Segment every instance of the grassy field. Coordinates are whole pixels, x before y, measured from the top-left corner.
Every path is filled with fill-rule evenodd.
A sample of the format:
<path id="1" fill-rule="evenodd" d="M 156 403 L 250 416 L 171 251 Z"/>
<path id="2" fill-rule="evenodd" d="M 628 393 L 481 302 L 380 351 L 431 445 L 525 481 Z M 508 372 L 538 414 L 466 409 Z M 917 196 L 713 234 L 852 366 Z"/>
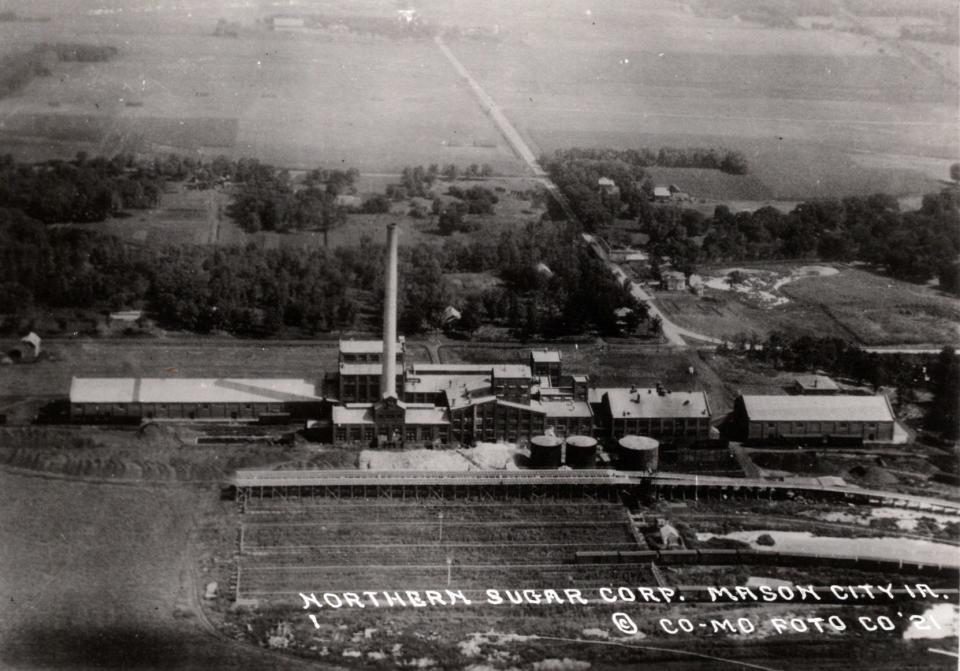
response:
<path id="1" fill-rule="evenodd" d="M 542 152 L 575 145 L 604 146 L 725 145 L 746 153 L 758 184 L 784 199 L 884 190 L 903 195 L 933 188 L 960 149 L 954 132 L 956 83 L 944 83 L 942 56 L 921 45 L 908 54 L 890 47 L 888 29 L 878 23 L 877 36 L 832 30 L 770 28 L 738 18 L 735 11 L 699 14 L 683 4 L 659 0 L 628 8 L 611 1 L 596 2 L 589 12 L 573 2 L 553 3 L 547 13 L 535 3 L 521 8 L 494 3 L 466 8 L 428 0 L 419 8 L 425 17 L 449 25 L 497 30 L 495 40 L 451 40 L 451 47 L 530 142 Z M 6 48 L 28 48 L 37 41 L 82 40 L 119 45 L 122 53 L 108 64 L 62 64 L 58 77 L 36 79 L 19 94 L 0 101 L 5 147 L 20 156 L 69 155 L 63 145 L 109 152 L 124 149 L 255 156 L 287 167 L 352 166 L 375 173 L 415 163 L 491 163 L 499 173 L 520 174 L 523 168 L 431 41 L 391 41 L 370 36 L 273 33 L 257 23 L 268 10 L 252 7 L 215 8 L 199 1 L 172 8 L 149 8 L 136 3 L 104 22 L 103 9 L 90 3 L 47 8 L 59 16 L 47 24 L 2 24 L 0 37 Z M 396 7 L 384 0 L 333 4 L 328 10 L 381 16 L 392 15 Z M 210 35 L 220 16 L 240 21 L 244 29 L 235 40 Z M 866 165 L 854 159 L 867 155 L 887 158 Z"/>
<path id="2" fill-rule="evenodd" d="M 782 199 L 882 190 L 904 193 L 933 186 L 930 178 L 944 178 L 941 166 L 903 170 L 897 166 L 865 167 L 850 158 L 855 150 L 950 159 L 957 154 L 951 95 L 945 92 L 939 74 L 887 53 L 884 44 L 871 36 L 831 31 L 773 29 L 735 20 L 693 16 L 663 2 L 623 11 L 603 2 L 589 13 L 570 13 L 546 30 L 529 23 L 521 39 L 506 42 L 494 50 L 475 44 L 455 44 L 454 50 L 525 135 L 543 152 L 571 146 L 657 146 L 725 145 L 745 152 L 758 179 Z M 590 39 L 603 34 L 602 48 Z"/>
<path id="3" fill-rule="evenodd" d="M 61 64 L 59 77 L 37 78 L 16 95 L 0 101 L 0 114 L 6 119 L 2 135 L 15 141 L 25 136 L 55 146 L 79 141 L 95 143 L 104 154 L 119 151 L 175 151 L 203 155 L 253 156 L 289 168 L 349 166 L 368 171 L 395 171 L 407 164 L 452 163 L 490 163 L 499 173 L 517 173 L 520 167 L 512 153 L 429 41 L 388 41 L 371 37 L 345 36 L 335 39 L 252 30 L 233 40 L 211 36 L 216 21 L 157 31 L 155 22 L 142 16 L 119 29 L 102 26 L 96 37 L 63 21 L 32 25 L 24 32 L 18 23 L 0 24 L 0 39 L 28 49 L 35 41 L 81 38 L 118 46 L 121 53 L 107 64 Z"/>
<path id="4" fill-rule="evenodd" d="M 205 627 L 196 605 L 198 584 L 206 573 L 197 567 L 190 540 L 196 528 L 209 523 L 216 506 L 214 491 L 182 487 L 159 488 L 99 485 L 40 477 L 26 477 L 0 471 L 0 485 L 6 502 L 0 511 L 0 585 L 6 605 L 0 610 L 0 667 L 23 669 L 224 669 L 268 669 L 301 668 L 294 660 L 285 660 L 211 634 Z M 213 526 L 206 536 L 211 544 L 218 535 Z"/>
<path id="5" fill-rule="evenodd" d="M 955 300 L 931 288 L 908 283 L 853 267 L 842 267 L 838 274 L 827 277 L 807 277 L 793 281 L 779 288 L 779 295 L 789 300 L 784 304 L 767 307 L 741 294 L 707 288 L 703 298 L 684 292 L 657 292 L 658 305 L 679 325 L 718 337 L 731 339 L 740 334 L 755 334 L 762 338 L 773 329 L 799 335 L 833 336 L 855 341 L 866 346 L 956 343 L 958 339 L 956 324 L 960 319 L 960 307 Z M 762 264 L 758 268 L 785 273 L 799 264 Z M 706 276 L 719 269 L 703 268 L 700 273 Z"/>

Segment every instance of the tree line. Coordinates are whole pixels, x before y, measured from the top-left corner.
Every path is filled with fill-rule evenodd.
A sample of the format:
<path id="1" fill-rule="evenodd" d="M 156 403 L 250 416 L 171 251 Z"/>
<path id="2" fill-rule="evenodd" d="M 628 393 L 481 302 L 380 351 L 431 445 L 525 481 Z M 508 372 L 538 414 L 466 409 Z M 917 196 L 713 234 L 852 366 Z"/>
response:
<path id="1" fill-rule="evenodd" d="M 637 167 L 661 167 L 714 169 L 733 174 L 746 174 L 748 170 L 748 163 L 745 156 L 740 152 L 724 148 L 696 147 L 679 148 L 675 147 L 663 147 L 656 151 L 650 148 L 628 149 L 596 148 L 573 148 L 555 151 L 552 157 L 543 159 L 545 163 L 585 160 L 594 161 L 616 161 Z"/>
<path id="2" fill-rule="evenodd" d="M 0 314 L 7 315 L 6 328 L 14 328 L 36 308 L 97 310 L 144 309 L 164 327 L 201 333 L 224 331 L 241 335 L 268 336 L 285 332 L 316 333 L 339 329 L 370 328 L 381 311 L 383 246 L 366 239 L 359 246 L 332 251 L 295 249 L 266 250 L 253 245 L 224 248 L 181 246 L 156 249 L 126 244 L 112 236 L 75 228 L 49 227 L 18 210 L 0 209 Z M 402 249 L 404 269 L 401 296 L 401 325 L 413 332 L 421 330 L 430 316 L 439 313 L 446 305 L 440 266 L 428 250 Z"/>
<path id="3" fill-rule="evenodd" d="M 727 206 L 717 206 L 712 217 L 705 217 L 698 212 L 673 206 L 650 206 L 642 209 L 638 222 L 642 231 L 651 236 L 647 247 L 655 256 L 671 258 L 673 266 L 688 273 L 699 263 L 792 259 L 815 259 L 846 262 L 861 261 L 885 267 L 890 274 L 901 279 L 922 282 L 939 275 L 945 288 L 955 286 L 956 263 L 960 247 L 960 190 L 951 187 L 924 196 L 918 210 L 902 212 L 895 197 L 884 194 L 819 200 L 802 203 L 786 214 L 770 206 L 751 212 L 732 213 Z"/>

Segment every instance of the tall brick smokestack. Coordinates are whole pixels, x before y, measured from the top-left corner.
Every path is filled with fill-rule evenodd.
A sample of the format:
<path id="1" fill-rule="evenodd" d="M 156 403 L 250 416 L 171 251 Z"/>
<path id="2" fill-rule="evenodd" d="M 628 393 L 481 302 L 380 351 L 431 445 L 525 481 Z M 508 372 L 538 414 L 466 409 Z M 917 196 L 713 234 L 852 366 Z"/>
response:
<path id="1" fill-rule="evenodd" d="M 397 399 L 396 384 L 396 364 L 398 277 L 398 234 L 396 228 L 396 223 L 390 223 L 387 227 L 387 238 L 383 326 L 382 376 L 380 385 L 381 397 L 391 396 Z"/>

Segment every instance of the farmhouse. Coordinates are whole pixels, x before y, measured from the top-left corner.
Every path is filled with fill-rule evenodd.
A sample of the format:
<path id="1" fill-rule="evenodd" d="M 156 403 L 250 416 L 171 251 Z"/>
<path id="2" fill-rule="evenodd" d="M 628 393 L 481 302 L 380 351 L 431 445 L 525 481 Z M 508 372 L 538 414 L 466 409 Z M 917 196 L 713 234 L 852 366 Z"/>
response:
<path id="1" fill-rule="evenodd" d="M 606 177 L 600 177 L 598 180 L 598 189 L 601 195 L 614 196 L 620 196 L 620 190 L 614 180 Z"/>
<path id="2" fill-rule="evenodd" d="M 675 271 L 665 271 L 661 273 L 660 288 L 667 291 L 683 291 L 686 285 L 686 277 L 683 272 Z"/>
<path id="3" fill-rule="evenodd" d="M 886 397 L 882 395 L 863 396 L 835 394 L 830 396 L 810 395 L 743 395 L 735 401 L 733 422 L 739 438 L 745 440 L 803 439 L 820 441 L 825 443 L 836 442 L 859 441 L 871 443 L 892 442 L 894 437 L 894 415 Z"/>
<path id="4" fill-rule="evenodd" d="M 654 186 L 653 198 L 655 202 L 668 202 L 671 198 L 671 193 L 668 187 L 664 186 Z"/>

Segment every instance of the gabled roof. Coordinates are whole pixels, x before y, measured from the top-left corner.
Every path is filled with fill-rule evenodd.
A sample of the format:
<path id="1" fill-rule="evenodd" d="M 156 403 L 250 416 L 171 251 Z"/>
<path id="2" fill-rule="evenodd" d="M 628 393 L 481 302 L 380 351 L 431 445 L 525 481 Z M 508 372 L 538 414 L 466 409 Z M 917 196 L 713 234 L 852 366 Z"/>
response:
<path id="1" fill-rule="evenodd" d="M 845 395 L 814 396 L 802 395 L 743 395 L 742 399 L 748 416 L 751 421 L 838 421 L 861 422 L 893 422 L 894 417 L 887 398 L 883 395 L 869 396 Z"/>

